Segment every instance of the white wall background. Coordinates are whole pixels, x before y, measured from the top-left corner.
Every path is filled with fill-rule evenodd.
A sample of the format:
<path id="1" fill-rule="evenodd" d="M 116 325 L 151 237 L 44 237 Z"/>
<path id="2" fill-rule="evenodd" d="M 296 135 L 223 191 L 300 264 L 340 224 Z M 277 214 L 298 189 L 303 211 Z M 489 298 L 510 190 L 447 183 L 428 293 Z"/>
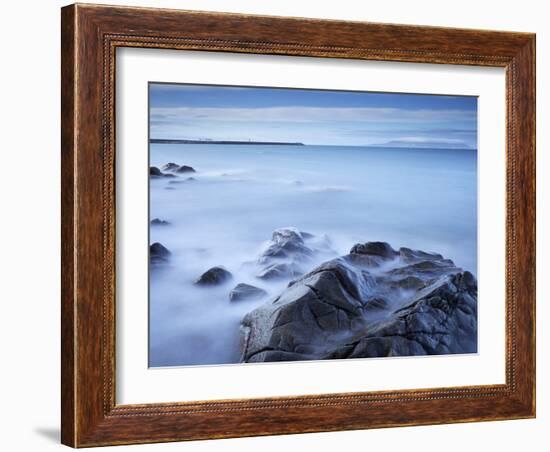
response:
<path id="1" fill-rule="evenodd" d="M 1 346 L 0 401 L 1 449 L 11 451 L 36 451 L 59 450 L 59 352 L 60 232 L 59 85 L 59 34 L 61 1 L 28 0 L 7 2 L 2 5 L 0 92 L 0 119 L 2 162 L 0 197 L 2 201 L 0 278 L 2 290 L 0 324 Z M 550 155 L 543 150 L 548 149 L 550 133 L 542 124 L 549 125 L 550 83 L 550 33 L 545 2 L 534 0 L 512 1 L 504 0 L 478 1 L 464 0 L 457 2 L 390 0 L 384 2 L 279 0 L 275 3 L 256 0 L 147 0 L 114 0 L 117 4 L 387 22 L 524 31 L 537 32 L 538 212 L 538 418 L 533 420 L 406 428 L 227 440 L 123 447 L 115 450 L 256 451 L 300 450 L 304 449 L 360 451 L 366 450 L 455 451 L 492 449 L 503 452 L 520 450 L 541 451 L 549 447 L 542 442 L 550 428 L 548 362 L 549 335 L 543 330 L 550 324 L 550 309 L 545 305 L 548 265 L 543 257 L 549 252 L 550 215 L 548 211 L 550 192 Z"/>

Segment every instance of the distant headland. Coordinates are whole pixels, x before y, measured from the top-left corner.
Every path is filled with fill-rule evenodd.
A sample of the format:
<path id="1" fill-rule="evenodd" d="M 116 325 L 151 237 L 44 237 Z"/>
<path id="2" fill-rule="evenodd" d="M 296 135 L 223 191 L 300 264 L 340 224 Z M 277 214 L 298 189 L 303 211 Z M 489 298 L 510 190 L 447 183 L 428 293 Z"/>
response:
<path id="1" fill-rule="evenodd" d="M 304 143 L 298 142 L 283 142 L 261 141 L 249 141 L 227 140 L 203 140 L 181 139 L 164 139 L 152 138 L 149 143 L 158 144 L 209 144 L 232 145 L 291 145 L 304 146 Z"/>

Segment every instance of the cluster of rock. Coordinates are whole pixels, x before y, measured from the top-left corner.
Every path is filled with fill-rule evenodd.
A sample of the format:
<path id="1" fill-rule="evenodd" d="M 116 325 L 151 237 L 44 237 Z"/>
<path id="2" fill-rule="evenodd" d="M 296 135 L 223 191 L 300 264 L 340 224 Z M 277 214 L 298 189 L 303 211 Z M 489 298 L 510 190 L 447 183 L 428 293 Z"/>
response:
<path id="1" fill-rule="evenodd" d="M 312 234 L 290 227 L 275 230 L 270 241 L 255 263 L 258 267 L 257 278 L 264 280 L 289 279 L 298 277 L 304 274 L 307 268 L 311 268 L 311 263 L 319 259 L 319 255 L 329 256 L 335 254 L 330 246 L 330 242 L 327 236 L 318 237 Z"/>
<path id="2" fill-rule="evenodd" d="M 149 174 L 150 178 L 174 178 L 181 174 L 190 173 L 196 173 L 196 171 L 193 167 L 185 165 L 179 165 L 175 163 L 171 162 L 164 165 L 160 169 L 152 165 L 149 170 Z"/>
<path id="3" fill-rule="evenodd" d="M 179 165 L 175 163 L 171 162 L 168 163 L 162 166 L 162 170 L 164 171 L 181 174 L 184 173 L 195 173 L 196 171 L 193 167 L 186 165 Z"/>
<path id="4" fill-rule="evenodd" d="M 151 226 L 166 226 L 170 225 L 170 222 L 157 218 L 155 218 L 150 222 Z"/>
<path id="5" fill-rule="evenodd" d="M 254 362 L 420 355 L 476 352 L 477 348 L 477 281 L 471 273 L 456 267 L 452 261 L 439 255 L 403 248 L 396 251 L 388 244 L 381 241 L 355 245 L 348 255 L 329 260 L 291 283 L 278 297 L 247 314 L 241 323 L 242 341 L 242 362 Z"/>
<path id="6" fill-rule="evenodd" d="M 256 278 L 261 281 L 288 280 L 298 277 L 304 273 L 304 269 L 318 253 L 328 251 L 328 239 L 320 240 L 312 234 L 302 232 L 295 228 L 282 228 L 274 231 L 271 239 L 267 244 L 264 250 L 256 261 L 248 264 L 253 266 L 256 270 Z M 197 279 L 195 284 L 201 286 L 210 286 L 224 284 L 232 280 L 234 276 L 222 266 L 216 266 L 208 270 Z M 264 298 L 269 294 L 263 289 L 250 284 L 238 283 L 229 294 L 230 301 L 256 300 Z"/>
<path id="7" fill-rule="evenodd" d="M 256 261 L 248 264 L 254 266 L 256 277 L 259 281 L 266 281 L 289 280 L 301 276 L 314 260 L 318 261 L 320 255 L 324 256 L 333 255 L 334 251 L 330 247 L 330 242 L 326 236 L 318 237 L 306 232 L 302 232 L 295 228 L 282 228 L 274 231 L 271 240 L 266 244 L 265 248 Z M 234 278 L 230 271 L 221 265 L 210 268 L 197 278 L 194 284 L 206 288 L 230 283 Z M 250 284 L 238 283 L 229 293 L 230 302 L 249 300 L 258 300 L 267 297 L 268 293 L 264 289 Z M 151 265 L 166 264 L 170 255 L 163 255 L 161 260 L 157 255 L 158 247 L 162 244 L 158 243 L 151 245 Z M 158 226 L 169 224 L 165 220 L 154 219 L 150 224 Z M 154 245 L 157 250 L 152 250 Z"/>

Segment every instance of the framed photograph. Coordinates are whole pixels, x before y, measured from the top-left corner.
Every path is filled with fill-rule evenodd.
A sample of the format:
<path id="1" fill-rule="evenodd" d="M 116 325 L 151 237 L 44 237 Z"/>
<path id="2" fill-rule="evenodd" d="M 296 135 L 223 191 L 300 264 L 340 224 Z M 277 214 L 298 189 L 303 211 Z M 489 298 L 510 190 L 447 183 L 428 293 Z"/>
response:
<path id="1" fill-rule="evenodd" d="M 62 9 L 62 443 L 78 447 L 525 418 L 535 417 L 535 38 L 534 34 L 75 4 Z"/>

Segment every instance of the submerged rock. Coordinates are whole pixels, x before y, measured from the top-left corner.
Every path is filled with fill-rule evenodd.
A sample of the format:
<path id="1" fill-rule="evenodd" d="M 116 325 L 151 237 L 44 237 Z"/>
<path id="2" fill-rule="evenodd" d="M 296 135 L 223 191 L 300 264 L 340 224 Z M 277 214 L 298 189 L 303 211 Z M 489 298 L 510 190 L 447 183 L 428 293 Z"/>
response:
<path id="1" fill-rule="evenodd" d="M 310 248 L 306 246 L 303 238 L 301 234 L 297 229 L 291 228 L 284 228 L 273 231 L 271 243 L 263 253 L 261 257 L 265 259 L 274 258 L 284 259 L 286 258 L 303 259 L 311 256 L 313 252 Z"/>
<path id="2" fill-rule="evenodd" d="M 281 263 L 276 263 L 270 265 L 266 267 L 257 274 L 257 277 L 261 279 L 267 280 L 282 279 L 286 278 L 291 279 L 299 276 L 303 273 L 300 268 L 293 264 Z"/>
<path id="3" fill-rule="evenodd" d="M 176 171 L 180 166 L 177 164 L 172 162 L 168 162 L 160 168 L 164 171 Z"/>
<path id="4" fill-rule="evenodd" d="M 258 268 L 257 277 L 261 279 L 290 279 L 298 277 L 304 273 L 304 269 L 307 265 L 311 266 L 314 259 L 320 256 L 324 256 L 328 257 L 334 255 L 327 236 L 318 237 L 310 233 L 299 231 L 297 228 L 289 227 L 277 229 L 273 232 L 272 237 L 259 257 L 256 264 Z"/>
<path id="5" fill-rule="evenodd" d="M 290 284 L 274 301 L 265 304 L 247 314 L 241 323 L 242 339 L 242 361 L 249 362 L 420 355 L 475 352 L 477 348 L 477 281 L 470 272 L 464 271 L 440 255 L 411 250 L 398 252 L 382 241 L 355 245 L 348 255 L 329 260 Z"/>
<path id="6" fill-rule="evenodd" d="M 152 166 L 151 165 L 149 172 L 150 177 L 153 178 L 173 178 L 177 177 L 176 175 L 169 173 L 163 173 L 159 168 Z"/>
<path id="7" fill-rule="evenodd" d="M 181 165 L 183 166 L 179 166 L 175 171 L 175 172 L 180 173 L 195 173 L 196 171 L 193 167 L 185 165 Z"/>
<path id="8" fill-rule="evenodd" d="M 192 177 L 187 177 L 186 179 L 182 180 L 173 180 L 169 181 L 169 184 L 175 185 L 178 184 L 184 184 L 190 182 L 196 181 L 196 179 Z"/>
<path id="9" fill-rule="evenodd" d="M 220 266 L 216 266 L 211 268 L 201 275 L 200 278 L 195 281 L 195 284 L 201 286 L 208 286 L 219 285 L 227 282 L 234 278 L 229 271 L 224 268 Z"/>
<path id="10" fill-rule="evenodd" d="M 170 225 L 170 222 L 163 220 L 162 220 L 158 218 L 155 218 L 150 222 L 152 226 L 166 226 Z"/>
<path id="11" fill-rule="evenodd" d="M 350 254 L 355 254 L 376 256 L 385 259 L 391 259 L 395 258 L 398 254 L 388 243 L 384 242 L 366 242 L 368 243 L 354 245 L 350 251 Z"/>
<path id="12" fill-rule="evenodd" d="M 159 242 L 154 242 L 156 243 L 151 244 L 149 254 L 150 259 L 150 263 L 153 265 L 165 264 L 169 262 L 171 254 L 171 252 Z"/>
<path id="13" fill-rule="evenodd" d="M 159 168 L 152 166 L 150 168 L 149 175 L 152 177 L 161 177 L 164 175 Z"/>
<path id="14" fill-rule="evenodd" d="M 268 295 L 266 291 L 262 289 L 248 284 L 240 283 L 230 292 L 229 296 L 230 302 L 249 300 L 249 301 L 256 300 L 263 298 Z"/>

